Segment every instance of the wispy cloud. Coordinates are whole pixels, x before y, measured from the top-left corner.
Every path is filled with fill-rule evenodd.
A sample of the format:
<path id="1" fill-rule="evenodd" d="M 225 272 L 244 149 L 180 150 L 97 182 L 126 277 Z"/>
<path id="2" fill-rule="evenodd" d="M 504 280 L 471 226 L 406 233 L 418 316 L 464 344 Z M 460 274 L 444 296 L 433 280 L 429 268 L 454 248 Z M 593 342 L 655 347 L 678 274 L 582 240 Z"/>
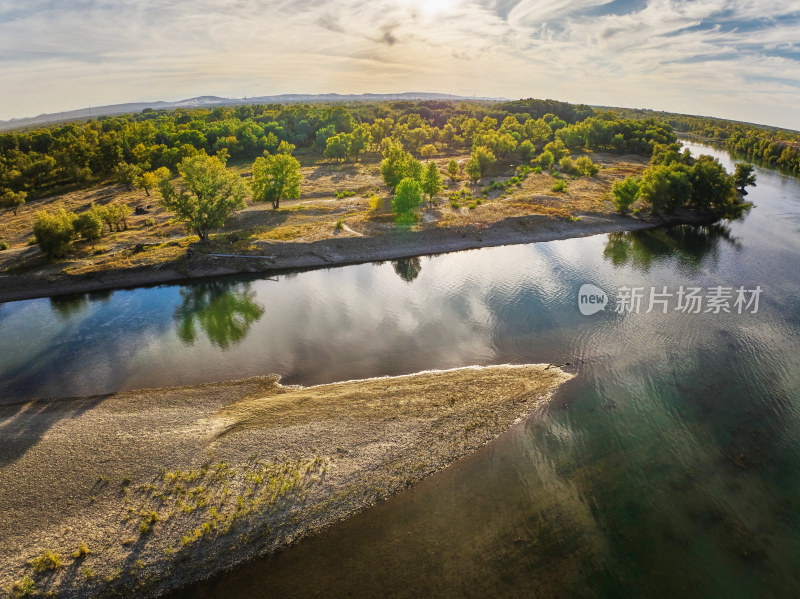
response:
<path id="1" fill-rule="evenodd" d="M 766 122 L 800 129 L 800 115 L 796 110 L 800 81 L 800 0 L 776 0 L 767 4 L 741 0 L 177 0 L 0 0 L 0 82 L 5 92 L 0 98 L 0 118 L 114 102 L 178 98 L 202 94 L 237 96 L 286 92 L 344 92 L 424 90 L 513 97 L 548 97 L 599 104 L 642 106 Z"/>

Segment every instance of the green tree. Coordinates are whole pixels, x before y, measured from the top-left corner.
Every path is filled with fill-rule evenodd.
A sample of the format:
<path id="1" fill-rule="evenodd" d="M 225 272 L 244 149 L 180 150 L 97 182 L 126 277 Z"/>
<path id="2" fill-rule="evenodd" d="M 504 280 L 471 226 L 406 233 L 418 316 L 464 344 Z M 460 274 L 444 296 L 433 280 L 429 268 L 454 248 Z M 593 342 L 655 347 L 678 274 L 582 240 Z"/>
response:
<path id="1" fill-rule="evenodd" d="M 627 213 L 630 208 L 639 196 L 640 188 L 640 179 L 632 177 L 627 177 L 622 181 L 618 181 L 613 184 L 612 192 L 614 197 L 613 202 L 616 210 L 622 214 Z"/>
<path id="2" fill-rule="evenodd" d="M 652 166 L 646 170 L 641 181 L 640 194 L 641 199 L 650 204 L 654 213 L 671 212 L 686 205 L 692 193 L 692 187 L 689 177 L 688 168 L 684 165 L 674 163 L 669 165 Z"/>
<path id="3" fill-rule="evenodd" d="M 182 179 L 177 188 L 170 179 L 163 179 L 158 186 L 163 199 L 163 204 L 167 209 L 175 212 L 177 217 L 186 224 L 187 229 L 196 233 L 202 241 L 206 240 L 210 229 L 222 226 L 235 211 L 246 206 L 245 200 L 246 188 L 240 176 L 230 172 L 219 158 L 201 154 L 183 160 L 177 167 Z"/>
<path id="4" fill-rule="evenodd" d="M 324 157 L 342 161 L 346 160 L 350 152 L 352 136 L 346 133 L 340 133 L 329 137 L 326 141 L 326 146 L 324 152 Z"/>
<path id="5" fill-rule="evenodd" d="M 579 173 L 585 176 L 594 177 L 598 174 L 599 170 L 599 166 L 592 161 L 588 156 L 580 156 L 575 163 L 575 167 Z"/>
<path id="6" fill-rule="evenodd" d="M 733 203 L 735 190 L 734 183 L 734 178 L 730 176 L 716 158 L 702 154 L 695 162 L 689 171 L 689 179 L 692 187 L 691 202 L 697 208 L 718 211 Z"/>
<path id="7" fill-rule="evenodd" d="M 114 177 L 118 183 L 125 186 L 128 190 L 132 190 L 138 179 L 141 174 L 141 170 L 137 165 L 121 162 L 115 166 L 113 171 Z"/>
<path id="8" fill-rule="evenodd" d="M 548 169 L 555 163 L 555 158 L 551 151 L 544 151 L 539 157 L 538 159 L 542 169 Z"/>
<path id="9" fill-rule="evenodd" d="M 23 191 L 17 192 L 6 188 L 0 195 L 0 207 L 12 210 L 13 214 L 17 216 L 17 211 L 19 207 L 25 204 L 27 193 Z"/>
<path id="10" fill-rule="evenodd" d="M 569 155 L 569 151 L 561 140 L 558 139 L 545 145 L 544 151 L 549 151 L 553 156 L 555 161 L 560 161 L 562 157 Z"/>
<path id="11" fill-rule="evenodd" d="M 281 141 L 275 153 L 282 154 L 292 155 L 297 146 L 291 144 L 286 141 Z"/>
<path id="12" fill-rule="evenodd" d="M 59 258 L 65 256 L 71 248 L 75 235 L 74 223 L 77 217 L 74 213 L 61 209 L 54 213 L 41 211 L 36 214 L 33 230 L 35 240 L 43 252 L 52 258 Z"/>
<path id="13" fill-rule="evenodd" d="M 423 173 L 421 180 L 421 187 L 424 193 L 428 194 L 429 202 L 429 207 L 433 206 L 433 197 L 443 189 L 441 174 L 435 162 L 429 161 Z"/>
<path id="14" fill-rule="evenodd" d="M 517 149 L 521 158 L 526 162 L 530 160 L 534 157 L 535 151 L 535 147 L 533 143 L 529 140 L 525 140 L 521 143 L 520 143 Z"/>
<path id="15" fill-rule="evenodd" d="M 389 189 L 394 189 L 402 179 L 407 178 L 420 179 L 422 172 L 422 164 L 406 152 L 397 143 L 390 143 L 384 152 L 384 157 L 380 169 L 384 182 Z"/>
<path id="16" fill-rule="evenodd" d="M 734 178 L 735 186 L 739 191 L 744 192 L 746 186 L 755 186 L 756 182 L 756 176 L 754 172 L 754 167 L 752 164 L 744 163 L 737 163 L 735 166 Z"/>
<path id="17" fill-rule="evenodd" d="M 452 183 L 455 183 L 458 177 L 460 170 L 459 164 L 456 160 L 452 159 L 448 162 L 447 173 Z"/>
<path id="18" fill-rule="evenodd" d="M 79 234 L 82 239 L 90 241 L 94 245 L 94 241 L 102 236 L 103 230 L 103 221 L 101 217 L 101 211 L 93 204 L 89 210 L 79 215 L 75 221 L 74 226 L 75 231 Z"/>
<path id="19" fill-rule="evenodd" d="M 475 161 L 479 170 L 479 178 L 482 178 L 487 173 L 489 168 L 496 162 L 496 158 L 492 150 L 484 146 L 479 146 L 474 148 L 471 155 L 470 162 Z"/>
<path id="20" fill-rule="evenodd" d="M 426 144 L 420 148 L 419 152 L 422 157 L 428 159 L 436 155 L 437 151 L 435 145 L 431 144 Z"/>
<path id="21" fill-rule="evenodd" d="M 360 153 L 366 150 L 371 142 L 372 138 L 369 127 L 366 125 L 359 125 L 352 131 L 350 142 L 350 152 L 353 156 L 356 162 Z"/>
<path id="22" fill-rule="evenodd" d="M 161 180 L 170 176 L 170 171 L 165 167 L 161 167 L 153 171 L 143 172 L 137 181 L 137 187 L 142 190 L 144 190 L 147 196 L 150 196 L 150 190 L 157 188 Z"/>
<path id="23" fill-rule="evenodd" d="M 551 139 L 553 133 L 549 125 L 542 119 L 535 120 L 531 119 L 524 124 L 524 135 L 536 148 L 543 149 L 545 144 Z"/>
<path id="24" fill-rule="evenodd" d="M 273 156 L 268 155 L 257 159 L 253 165 L 253 177 L 250 185 L 253 195 L 253 200 L 257 202 L 267 201 L 271 202 L 274 209 L 278 209 L 282 199 L 298 198 L 300 194 L 300 185 L 302 178 L 299 161 L 291 155 L 283 154 L 277 154 Z"/>
<path id="25" fill-rule="evenodd" d="M 400 217 L 413 214 L 418 208 L 422 201 L 422 189 L 418 181 L 407 176 L 399 182 L 396 188 L 396 192 L 392 200 L 393 211 Z"/>

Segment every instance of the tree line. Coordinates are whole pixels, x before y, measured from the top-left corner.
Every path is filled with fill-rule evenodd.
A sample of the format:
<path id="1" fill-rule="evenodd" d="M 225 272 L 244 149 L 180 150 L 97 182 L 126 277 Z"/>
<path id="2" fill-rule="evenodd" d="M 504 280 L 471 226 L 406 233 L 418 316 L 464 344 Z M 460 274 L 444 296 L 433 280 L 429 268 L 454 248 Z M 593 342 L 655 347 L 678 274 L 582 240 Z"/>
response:
<path id="1" fill-rule="evenodd" d="M 649 111 L 625 109 L 615 109 L 616 113 L 628 118 L 658 119 L 679 132 L 694 134 L 720 144 L 731 153 L 743 156 L 749 160 L 761 163 L 767 166 L 780 168 L 790 172 L 796 176 L 800 176 L 800 132 L 766 126 L 714 118 Z"/>
<path id="2" fill-rule="evenodd" d="M 111 179 L 149 191 L 155 178 L 150 173 L 164 168 L 175 174 L 180 161 L 203 152 L 224 159 L 249 159 L 277 152 L 282 143 L 335 160 L 356 160 L 365 152 L 381 152 L 387 139 L 400 144 L 404 150 L 418 157 L 429 158 L 441 152 L 462 150 L 477 146 L 488 146 L 498 159 L 517 150 L 525 159 L 549 142 L 559 140 L 569 148 L 603 148 L 614 152 L 650 154 L 654 144 L 675 141 L 669 128 L 652 121 L 621 120 L 611 113 L 598 113 L 587 107 L 546 100 L 525 100 L 507 103 L 455 102 L 404 102 L 340 105 L 249 105 L 227 108 L 163 111 L 147 109 L 137 114 L 107 117 L 29 130 L 0 134 L 0 201 L 4 207 L 15 208 L 29 200 L 60 191 L 66 187 L 80 187 Z"/>

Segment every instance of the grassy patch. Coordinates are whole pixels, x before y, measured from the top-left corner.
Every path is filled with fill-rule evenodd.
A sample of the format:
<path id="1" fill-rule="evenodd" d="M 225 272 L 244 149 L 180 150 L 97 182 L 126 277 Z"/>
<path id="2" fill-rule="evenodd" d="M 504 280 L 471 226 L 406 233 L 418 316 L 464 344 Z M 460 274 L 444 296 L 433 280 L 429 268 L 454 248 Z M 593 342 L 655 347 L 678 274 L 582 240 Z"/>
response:
<path id="1" fill-rule="evenodd" d="M 63 564 L 61 557 L 57 554 L 50 550 L 45 550 L 38 556 L 31 561 L 30 564 L 33 569 L 36 573 L 42 573 L 60 568 Z"/>

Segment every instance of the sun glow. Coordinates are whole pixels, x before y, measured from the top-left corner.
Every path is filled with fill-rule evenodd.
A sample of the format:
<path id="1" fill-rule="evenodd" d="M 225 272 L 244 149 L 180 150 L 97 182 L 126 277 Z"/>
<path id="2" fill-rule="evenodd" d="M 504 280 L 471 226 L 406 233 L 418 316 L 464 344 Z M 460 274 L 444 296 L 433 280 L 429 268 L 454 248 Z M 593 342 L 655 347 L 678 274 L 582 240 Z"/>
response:
<path id="1" fill-rule="evenodd" d="M 422 13 L 429 16 L 435 16 L 450 11 L 458 5 L 457 0 L 410 0 L 403 3 L 414 9 L 418 9 Z"/>

